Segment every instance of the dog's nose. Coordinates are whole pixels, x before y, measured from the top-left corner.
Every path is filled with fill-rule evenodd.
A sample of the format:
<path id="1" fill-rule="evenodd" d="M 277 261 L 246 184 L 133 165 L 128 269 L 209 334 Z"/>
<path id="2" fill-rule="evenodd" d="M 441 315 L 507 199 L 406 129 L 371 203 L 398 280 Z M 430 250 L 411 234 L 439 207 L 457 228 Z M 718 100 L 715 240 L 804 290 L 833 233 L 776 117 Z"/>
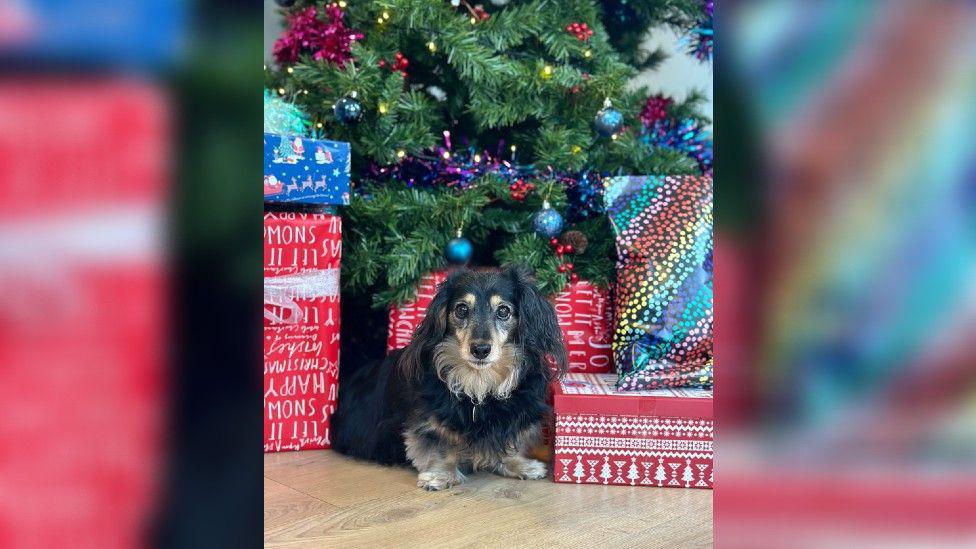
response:
<path id="1" fill-rule="evenodd" d="M 484 359 L 490 354 L 491 350 L 491 345 L 487 343 L 474 343 L 470 345 L 470 351 L 473 356 L 478 359 Z"/>

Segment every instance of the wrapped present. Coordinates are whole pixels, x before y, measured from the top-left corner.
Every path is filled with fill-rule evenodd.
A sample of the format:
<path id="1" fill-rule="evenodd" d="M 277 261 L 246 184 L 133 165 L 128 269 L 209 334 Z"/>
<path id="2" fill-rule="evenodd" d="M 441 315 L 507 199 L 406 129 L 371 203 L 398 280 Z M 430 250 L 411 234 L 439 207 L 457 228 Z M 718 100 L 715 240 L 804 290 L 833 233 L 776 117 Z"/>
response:
<path id="1" fill-rule="evenodd" d="M 711 386 L 712 380 L 713 295 L 712 290 L 712 181 L 710 177 L 690 176 L 609 177 L 604 195 L 606 211 L 615 233 L 618 258 L 615 292 L 614 361 L 620 376 L 617 384 L 619 388 L 635 390 L 665 387 Z"/>
<path id="2" fill-rule="evenodd" d="M 598 373 L 612 371 L 612 353 L 610 347 L 612 331 L 609 294 L 607 290 L 599 288 L 586 281 L 580 281 L 569 285 L 555 297 L 554 303 L 567 350 L 571 371 Z M 418 286 L 416 297 L 412 300 L 390 308 L 387 352 L 408 346 L 415 330 L 423 320 L 426 310 L 436 293 L 438 285 L 447 278 L 447 271 L 437 271 L 424 276 Z"/>
<path id="3" fill-rule="evenodd" d="M 285 203 L 289 202 L 315 204 L 349 205 L 350 160 L 350 147 L 348 143 L 311 139 L 302 137 L 264 133 L 264 200 L 268 202 Z"/>
<path id="4" fill-rule="evenodd" d="M 713 441 L 712 390 L 699 388 L 670 388 L 642 391 L 618 391 L 614 386 L 617 377 L 612 374 L 586 374 L 572 373 L 553 385 L 553 400 L 555 417 L 552 468 L 554 481 L 565 483 L 696 488 L 713 488 Z"/>
<path id="5" fill-rule="evenodd" d="M 341 219 L 335 215 L 298 213 L 266 213 L 264 221 L 264 377 L 265 451 L 330 448 L 329 423 L 337 402 L 339 346 L 339 272 L 341 253 Z"/>
<path id="6" fill-rule="evenodd" d="M 603 373 L 611 372 L 613 368 L 613 359 L 611 347 L 612 337 L 612 317 L 610 297 L 607 289 L 598 287 L 585 280 L 570 284 L 556 296 L 554 304 L 566 347 L 570 372 Z"/>
<path id="7" fill-rule="evenodd" d="M 89 81 L 18 78 L 0 82 L 0 191 L 5 206 L 0 221 L 0 280 L 6 289 L 0 297 L 0 392 L 5 417 L 0 423 L 0 493 L 16 495 L 16 503 L 0 508 L 0 547 L 139 547 L 159 501 L 159 476 L 165 452 L 168 396 L 167 347 L 167 277 L 165 259 L 165 198 L 169 185 L 169 100 L 155 85 L 128 79 L 101 78 Z"/>

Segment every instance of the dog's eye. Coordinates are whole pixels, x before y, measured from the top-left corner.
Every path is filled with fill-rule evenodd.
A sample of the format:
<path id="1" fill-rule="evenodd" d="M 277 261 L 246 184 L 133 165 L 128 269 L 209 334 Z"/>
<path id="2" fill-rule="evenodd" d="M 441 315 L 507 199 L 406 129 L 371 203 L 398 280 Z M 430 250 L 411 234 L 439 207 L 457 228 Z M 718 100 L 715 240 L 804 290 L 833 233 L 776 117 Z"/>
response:
<path id="1" fill-rule="evenodd" d="M 454 312 L 457 317 L 462 319 L 467 317 L 469 313 L 469 308 L 465 303 L 460 303 L 455 306 Z"/>
<path id="2" fill-rule="evenodd" d="M 506 320 L 510 318 L 512 312 L 510 308 L 506 305 L 502 305 L 497 309 L 496 314 L 497 318 L 501 320 Z"/>

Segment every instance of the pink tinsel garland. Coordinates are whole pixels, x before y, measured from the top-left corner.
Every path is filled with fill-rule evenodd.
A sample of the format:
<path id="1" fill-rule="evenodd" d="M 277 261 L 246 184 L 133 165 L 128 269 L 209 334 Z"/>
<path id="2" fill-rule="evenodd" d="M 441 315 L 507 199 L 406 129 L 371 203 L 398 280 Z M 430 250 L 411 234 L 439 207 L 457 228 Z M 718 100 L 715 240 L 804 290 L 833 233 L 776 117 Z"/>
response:
<path id="1" fill-rule="evenodd" d="M 343 21 L 343 12 L 337 4 L 331 4 L 325 8 L 326 21 L 319 20 L 315 6 L 288 16 L 289 27 L 276 42 L 273 49 L 273 54 L 276 61 L 283 64 L 292 64 L 298 61 L 300 54 L 311 53 L 314 60 L 324 60 L 341 66 L 351 59 L 350 46 L 353 41 L 362 39 L 363 33 L 347 28 Z"/>

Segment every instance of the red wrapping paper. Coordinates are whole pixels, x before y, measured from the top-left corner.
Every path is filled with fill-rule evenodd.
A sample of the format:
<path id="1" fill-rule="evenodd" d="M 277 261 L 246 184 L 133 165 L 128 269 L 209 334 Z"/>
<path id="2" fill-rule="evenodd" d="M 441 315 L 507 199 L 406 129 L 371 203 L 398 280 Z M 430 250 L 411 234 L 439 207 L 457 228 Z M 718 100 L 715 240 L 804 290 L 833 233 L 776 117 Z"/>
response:
<path id="1" fill-rule="evenodd" d="M 329 214 L 266 213 L 264 221 L 265 299 L 264 346 L 264 448 L 266 452 L 330 448 L 329 420 L 335 409 L 338 388 L 339 316 L 338 272 L 341 256 L 341 218 Z"/>
<path id="2" fill-rule="evenodd" d="M 612 325 L 611 302 L 608 291 L 585 281 L 570 284 L 556 296 L 554 303 L 566 348 L 570 372 L 595 373 L 609 373 L 613 370 L 612 348 Z"/>
<path id="3" fill-rule="evenodd" d="M 555 418 L 552 466 L 554 481 L 566 483 L 697 488 L 713 488 L 713 441 L 712 391 L 702 389 L 669 389 L 618 392 L 613 388 L 617 377 L 611 374 L 569 374 L 561 382 L 554 384 L 553 399 Z"/>
<path id="4" fill-rule="evenodd" d="M 608 290 L 596 287 L 585 280 L 568 285 L 553 301 L 566 346 L 570 372 L 604 373 L 612 371 L 612 323 L 610 302 Z M 447 278 L 447 271 L 437 271 L 425 276 L 418 287 L 416 299 L 390 309 L 387 352 L 405 347 L 424 317 L 426 310 L 437 291 L 437 286 Z"/>
<path id="5" fill-rule="evenodd" d="M 161 232 L 168 179 L 168 99 L 154 86 L 134 80 L 98 79 L 83 83 L 52 80 L 9 79 L 0 84 L 0 187 L 4 208 L 0 221 L 0 283 L 6 289 L 0 297 L 0 397 L 4 411 L 0 426 L 0 490 L 7 499 L 0 512 L 0 547 L 134 547 L 140 544 L 159 497 L 159 481 L 165 453 L 167 308 L 165 258 Z"/>

